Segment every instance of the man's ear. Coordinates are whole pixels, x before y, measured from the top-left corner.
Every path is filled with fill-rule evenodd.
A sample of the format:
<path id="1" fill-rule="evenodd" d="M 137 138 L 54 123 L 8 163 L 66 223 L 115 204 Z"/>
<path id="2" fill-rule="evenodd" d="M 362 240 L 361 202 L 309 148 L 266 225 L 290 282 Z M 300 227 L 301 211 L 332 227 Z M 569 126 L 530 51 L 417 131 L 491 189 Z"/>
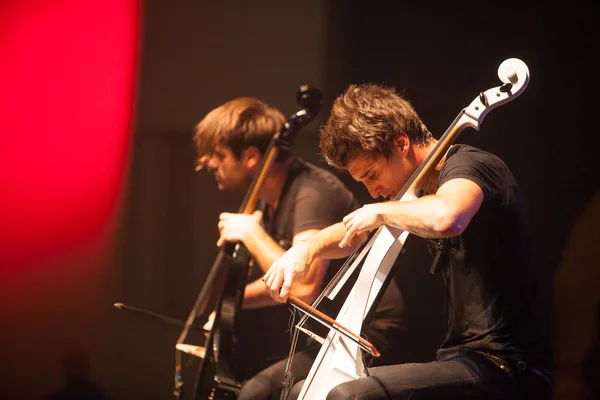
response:
<path id="1" fill-rule="evenodd" d="M 250 169 L 258 166 L 261 161 L 262 155 L 259 149 L 255 146 L 251 146 L 241 151 L 241 157 L 243 164 L 244 162 L 245 167 Z"/>
<path id="2" fill-rule="evenodd" d="M 397 148 L 400 153 L 404 154 L 409 151 L 410 144 L 410 140 L 406 133 L 401 133 L 395 137 L 394 142 Z"/>

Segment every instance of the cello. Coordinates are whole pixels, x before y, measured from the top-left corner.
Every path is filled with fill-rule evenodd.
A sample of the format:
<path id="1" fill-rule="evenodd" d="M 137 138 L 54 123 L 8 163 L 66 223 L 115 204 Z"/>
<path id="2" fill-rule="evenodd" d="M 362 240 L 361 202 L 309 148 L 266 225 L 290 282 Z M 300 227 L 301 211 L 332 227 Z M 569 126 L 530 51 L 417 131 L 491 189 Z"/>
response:
<path id="1" fill-rule="evenodd" d="M 361 349 L 377 356 L 378 352 L 371 347 L 366 346 L 359 334 L 364 322 L 369 319 L 375 307 L 391 278 L 398 257 L 405 248 L 410 233 L 394 227 L 385 225 L 370 233 L 349 258 L 323 292 L 311 306 L 290 295 L 287 302 L 305 314 L 296 327 L 295 336 L 301 331 L 306 331 L 301 326 L 310 316 L 330 328 L 329 334 L 322 341 L 322 345 L 302 388 L 298 398 L 304 400 L 323 400 L 332 389 L 341 383 L 366 376 L 366 369 L 363 363 Z M 399 193 L 395 196 L 394 201 L 409 201 L 418 197 L 418 192 L 430 174 L 443 159 L 447 151 L 462 131 L 469 127 L 478 130 L 485 116 L 493 109 L 513 100 L 525 90 L 529 81 L 529 70 L 524 62 L 514 57 L 502 62 L 498 69 L 498 76 L 503 84 L 480 93 L 467 107 L 462 110 L 439 140 L 426 158 L 414 172 Z M 326 297 L 332 299 L 347 282 L 350 275 L 358 269 L 359 274 L 335 320 L 318 312 L 316 308 L 321 300 Z M 281 399 L 285 399 L 291 386 L 293 377 L 290 372 L 294 349 L 292 347 L 288 361 Z"/>
<path id="2" fill-rule="evenodd" d="M 176 350 L 175 385 L 173 391 L 174 399 L 180 399 L 183 393 L 182 367 L 181 362 L 182 352 L 201 358 L 193 393 L 195 399 L 209 399 L 214 400 L 235 399 L 240 389 L 241 385 L 236 378 L 235 334 L 251 261 L 251 255 L 242 243 L 225 243 L 220 249 L 175 346 Z M 279 153 L 290 149 L 296 132 L 314 118 L 320 110 L 322 103 L 322 94 L 318 89 L 305 85 L 299 88 L 296 99 L 302 109 L 291 116 L 285 123 L 281 130 L 272 137 L 250 186 L 239 209 L 238 213 L 251 214 L 257 209 L 258 195 L 271 166 L 276 162 Z M 189 330 L 197 316 L 205 313 L 211 301 L 215 302 L 214 308 L 215 316 L 212 327 L 206 332 L 203 347 L 185 343 Z"/>

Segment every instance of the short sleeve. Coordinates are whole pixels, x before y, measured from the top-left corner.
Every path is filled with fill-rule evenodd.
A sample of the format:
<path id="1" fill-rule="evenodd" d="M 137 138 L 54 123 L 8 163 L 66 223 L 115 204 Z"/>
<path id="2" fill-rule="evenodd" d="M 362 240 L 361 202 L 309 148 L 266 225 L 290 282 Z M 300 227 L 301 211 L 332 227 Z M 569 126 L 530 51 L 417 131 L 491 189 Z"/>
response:
<path id="1" fill-rule="evenodd" d="M 358 207 L 354 200 L 345 190 L 333 190 L 322 184 L 305 184 L 298 192 L 294 209 L 294 230 L 295 234 L 309 229 L 322 229 L 341 221 L 345 216 Z"/>
<path id="2" fill-rule="evenodd" d="M 449 155 L 440 174 L 438 182 L 440 186 L 453 179 L 462 178 L 467 179 L 477 184 L 482 190 L 484 194 L 484 202 L 501 195 L 503 201 L 506 201 L 506 191 L 499 188 L 507 187 L 507 181 L 514 181 L 512 175 L 505 164 L 496 156 L 490 153 L 466 146 L 457 149 Z"/>

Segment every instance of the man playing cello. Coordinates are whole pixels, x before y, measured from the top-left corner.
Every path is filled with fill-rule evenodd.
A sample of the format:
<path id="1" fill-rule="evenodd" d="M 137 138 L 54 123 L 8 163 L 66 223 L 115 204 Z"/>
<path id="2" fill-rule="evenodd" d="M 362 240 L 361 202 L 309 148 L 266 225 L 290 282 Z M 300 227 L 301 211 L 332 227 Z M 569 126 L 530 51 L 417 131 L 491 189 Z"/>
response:
<path id="1" fill-rule="evenodd" d="M 538 283 L 532 253 L 532 244 L 524 199 L 511 172 L 501 159 L 485 151 L 466 145 L 453 145 L 419 188 L 428 194 L 409 201 L 393 201 L 396 195 L 433 149 L 437 143 L 410 104 L 392 89 L 373 84 L 351 85 L 335 102 L 328 120 L 321 130 L 320 149 L 329 164 L 350 173 L 354 179 L 364 184 L 374 198 L 382 196 L 393 200 L 367 205 L 350 213 L 339 222 L 295 245 L 271 266 L 264 278 L 265 283 L 275 301 L 287 301 L 292 284 L 315 272 L 314 259 L 347 256 L 362 242 L 369 232 L 386 224 L 424 238 L 445 239 L 447 248 L 441 269 L 447 292 L 447 334 L 433 362 L 376 367 L 369 370 L 369 376 L 339 384 L 328 393 L 327 399 L 550 399 L 553 380 L 551 347 L 543 342 L 537 318 L 536 291 Z M 296 396 L 301 384 L 296 384 L 291 397 Z"/>

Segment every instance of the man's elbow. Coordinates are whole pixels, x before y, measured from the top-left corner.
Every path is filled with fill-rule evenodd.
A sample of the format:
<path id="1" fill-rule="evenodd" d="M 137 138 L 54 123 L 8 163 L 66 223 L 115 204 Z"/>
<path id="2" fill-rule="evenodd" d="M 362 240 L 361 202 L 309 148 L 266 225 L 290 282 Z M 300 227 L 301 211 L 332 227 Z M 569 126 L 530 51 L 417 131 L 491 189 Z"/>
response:
<path id="1" fill-rule="evenodd" d="M 317 288 L 311 285 L 298 285 L 293 287 L 291 291 L 292 294 L 307 304 L 311 304 L 315 301 L 319 294 Z"/>
<path id="2" fill-rule="evenodd" d="M 468 225 L 468 221 L 466 221 L 458 216 L 450 213 L 445 213 L 436 217 L 433 224 L 433 229 L 438 236 L 443 238 L 448 237 L 454 237 L 462 234 Z"/>

